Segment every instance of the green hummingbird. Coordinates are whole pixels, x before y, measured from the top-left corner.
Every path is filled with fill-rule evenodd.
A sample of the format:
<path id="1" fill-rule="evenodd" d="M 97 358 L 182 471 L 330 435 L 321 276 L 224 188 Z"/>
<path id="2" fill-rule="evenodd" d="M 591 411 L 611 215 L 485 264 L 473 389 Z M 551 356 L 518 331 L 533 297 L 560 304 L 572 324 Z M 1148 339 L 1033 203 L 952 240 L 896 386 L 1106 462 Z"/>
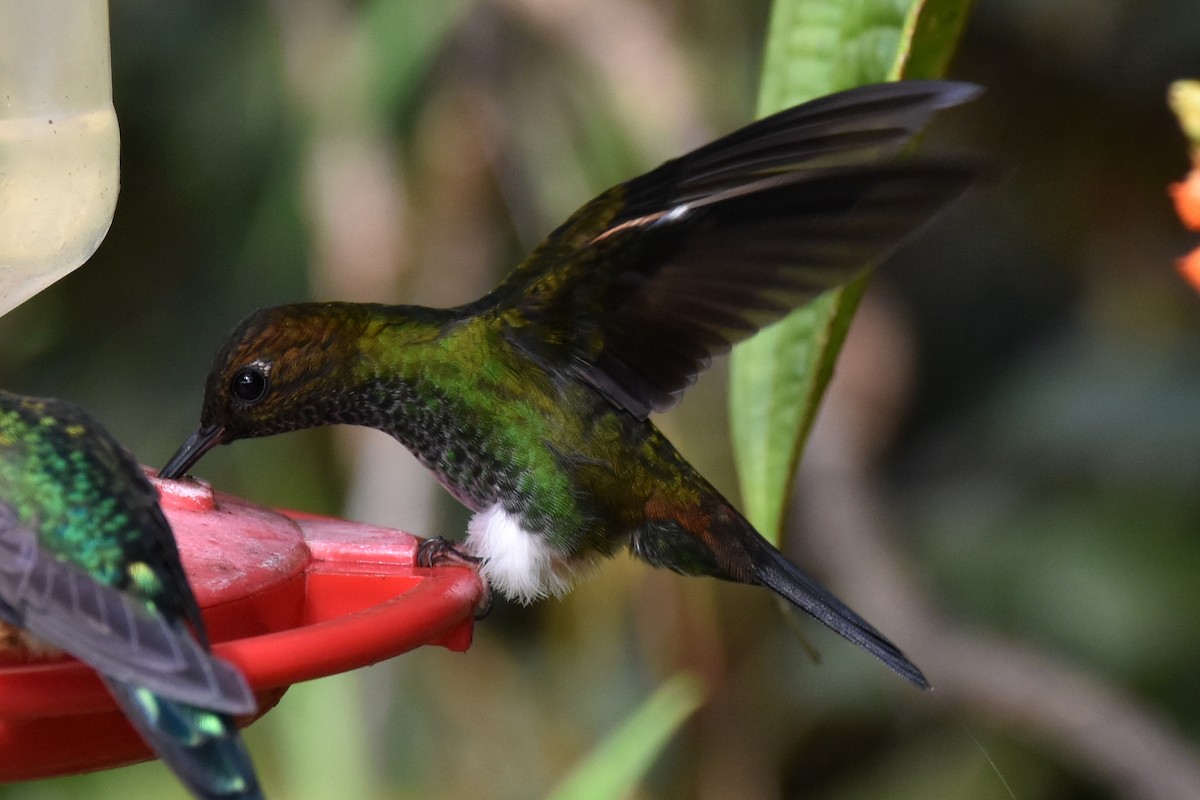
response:
<path id="1" fill-rule="evenodd" d="M 251 762 L 230 715 L 254 713 L 257 702 L 238 669 L 211 654 L 199 608 L 186 578 L 172 532 L 159 506 L 157 493 L 134 459 L 102 426 L 73 404 L 0 392 L 0 624 L 24 629 L 20 640 L 43 652 L 64 651 L 93 666 L 139 734 L 198 798 L 251 800 L 262 796 Z"/>
<path id="2" fill-rule="evenodd" d="M 421 562 L 474 562 L 490 587 L 520 602 L 564 593 L 580 570 L 623 547 L 655 567 L 766 586 L 864 649 L 920 688 L 929 686 L 922 674 L 889 640 L 776 550 L 661 434 L 647 416 L 671 407 L 715 355 L 880 260 L 969 186 L 974 171 L 962 165 L 900 161 L 897 153 L 941 109 L 964 102 L 979 91 L 967 83 L 911 81 L 867 86 L 824 97 L 770 116 L 602 193 L 553 231 L 496 289 L 477 301 L 451 309 L 340 303 L 306 303 L 258 310 L 238 325 L 217 353 L 205 386 L 200 425 L 162 469 L 162 478 L 179 478 L 209 449 L 235 440 L 336 423 L 370 426 L 387 432 L 409 448 L 453 496 L 475 512 L 463 546 L 432 539 L 421 546 Z"/>

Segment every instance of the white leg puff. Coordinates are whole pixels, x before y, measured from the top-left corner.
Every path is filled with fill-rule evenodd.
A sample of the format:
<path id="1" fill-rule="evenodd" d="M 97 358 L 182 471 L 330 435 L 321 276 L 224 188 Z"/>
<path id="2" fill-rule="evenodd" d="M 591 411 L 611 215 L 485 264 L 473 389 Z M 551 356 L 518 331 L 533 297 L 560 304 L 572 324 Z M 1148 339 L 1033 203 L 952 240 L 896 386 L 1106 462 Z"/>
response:
<path id="1" fill-rule="evenodd" d="M 516 517 L 507 513 L 498 503 L 472 516 L 468 526 L 466 551 L 482 560 L 480 572 L 493 588 L 509 599 L 527 604 L 550 595 L 561 596 L 569 590 L 573 571 L 571 565 L 547 543 L 545 537 L 531 533 L 523 528 Z"/>

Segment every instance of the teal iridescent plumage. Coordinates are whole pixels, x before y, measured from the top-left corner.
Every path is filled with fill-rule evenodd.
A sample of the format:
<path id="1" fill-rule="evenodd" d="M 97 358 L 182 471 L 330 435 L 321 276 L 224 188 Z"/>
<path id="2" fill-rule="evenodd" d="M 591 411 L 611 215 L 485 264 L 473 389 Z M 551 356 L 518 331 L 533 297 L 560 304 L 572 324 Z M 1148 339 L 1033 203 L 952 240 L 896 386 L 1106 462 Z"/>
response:
<path id="1" fill-rule="evenodd" d="M 898 159 L 897 154 L 937 111 L 973 97 L 976 87 L 944 82 L 905 82 L 864 87 L 789 108 L 602 193 L 559 227 L 489 295 L 454 310 L 338 303 L 293 305 L 257 311 L 236 328 L 218 352 L 207 380 L 200 427 L 163 468 L 163 477 L 178 478 L 214 445 L 334 422 L 365 425 L 388 432 L 410 448 L 456 498 L 475 511 L 463 549 L 431 542 L 420 551 L 425 560 L 456 558 L 475 562 L 492 587 L 521 601 L 563 592 L 580 566 L 624 548 L 657 567 L 767 586 L 877 657 L 919 687 L 927 685 L 921 673 L 892 643 L 779 553 L 673 447 L 646 418 L 673 405 L 713 356 L 882 259 L 967 187 L 973 172 L 964 166 Z"/>
<path id="2" fill-rule="evenodd" d="M 157 493 L 133 459 L 95 420 L 66 402 L 0 393 L 0 622 L 22 629 L 24 643 L 66 651 L 95 668 L 135 728 L 198 798 L 261 798 L 252 765 L 230 715 L 253 713 L 256 703 L 240 672 L 210 654 L 201 615 L 186 579 L 172 533 L 158 503 Z"/>

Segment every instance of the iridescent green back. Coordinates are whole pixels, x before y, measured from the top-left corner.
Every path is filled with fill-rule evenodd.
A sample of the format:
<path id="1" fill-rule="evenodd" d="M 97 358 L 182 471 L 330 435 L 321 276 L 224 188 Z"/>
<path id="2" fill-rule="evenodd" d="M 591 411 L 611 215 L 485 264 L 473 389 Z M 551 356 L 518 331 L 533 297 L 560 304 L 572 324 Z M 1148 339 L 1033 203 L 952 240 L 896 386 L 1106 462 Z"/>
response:
<path id="1" fill-rule="evenodd" d="M 199 615 L 190 591 L 178 591 L 187 584 L 170 529 L 157 504 L 157 493 L 129 454 L 92 418 L 72 405 L 57 400 L 30 398 L 0 392 L 0 501 L 13 508 L 21 524 L 37 531 L 40 547 L 79 567 L 98 581 L 137 596 L 170 620 L 186 617 L 199 626 Z"/>

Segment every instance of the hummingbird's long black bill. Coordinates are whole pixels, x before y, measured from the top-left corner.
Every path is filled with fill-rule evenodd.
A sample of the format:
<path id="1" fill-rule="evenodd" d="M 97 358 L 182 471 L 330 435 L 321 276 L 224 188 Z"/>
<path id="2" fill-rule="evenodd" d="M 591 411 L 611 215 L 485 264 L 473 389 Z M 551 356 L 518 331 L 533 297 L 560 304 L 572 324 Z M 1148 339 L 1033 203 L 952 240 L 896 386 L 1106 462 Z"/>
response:
<path id="1" fill-rule="evenodd" d="M 159 477 L 163 479 L 179 479 L 205 454 L 213 448 L 225 442 L 224 427 L 217 426 L 208 428 L 202 427 L 197 429 L 184 443 L 159 472 Z"/>

